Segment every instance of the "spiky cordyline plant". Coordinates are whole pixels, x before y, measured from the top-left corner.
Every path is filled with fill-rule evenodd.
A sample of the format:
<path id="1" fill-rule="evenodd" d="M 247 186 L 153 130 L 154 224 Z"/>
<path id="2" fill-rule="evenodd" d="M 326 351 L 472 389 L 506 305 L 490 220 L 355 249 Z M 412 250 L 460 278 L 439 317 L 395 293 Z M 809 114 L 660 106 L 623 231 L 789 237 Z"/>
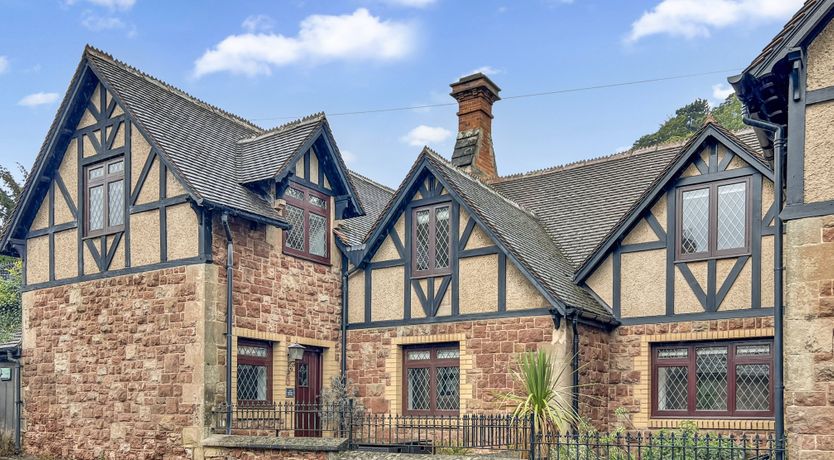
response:
<path id="1" fill-rule="evenodd" d="M 522 385 L 523 393 L 508 393 L 502 396 L 504 400 L 515 405 L 513 415 L 517 417 L 532 417 L 537 432 L 565 432 L 579 422 L 579 416 L 574 410 L 571 404 L 574 385 L 562 383 L 571 373 L 571 360 L 567 360 L 554 370 L 554 361 L 551 353 L 541 350 L 523 353 L 518 359 L 518 370 L 513 372 L 513 376 Z"/>

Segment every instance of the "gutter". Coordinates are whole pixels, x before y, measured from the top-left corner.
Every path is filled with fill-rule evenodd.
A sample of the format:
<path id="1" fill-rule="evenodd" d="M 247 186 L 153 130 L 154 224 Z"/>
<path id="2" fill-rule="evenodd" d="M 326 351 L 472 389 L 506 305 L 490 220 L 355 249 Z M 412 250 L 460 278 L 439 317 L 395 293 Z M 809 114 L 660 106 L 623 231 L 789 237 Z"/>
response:
<path id="1" fill-rule="evenodd" d="M 232 370 L 231 366 L 232 360 L 233 314 L 233 245 L 232 234 L 228 218 L 229 214 L 225 212 L 221 215 L 221 221 L 224 227 L 227 245 L 226 264 L 226 358 L 225 381 L 226 425 L 226 434 L 230 436 L 232 427 L 232 390 L 231 386 L 232 376 Z"/>
<path id="2" fill-rule="evenodd" d="M 221 211 L 225 215 L 235 216 L 263 224 L 272 225 L 285 230 L 289 230 L 292 226 L 287 222 L 279 219 L 275 219 L 244 211 L 215 203 L 206 201 L 204 206 L 208 209 Z"/>
<path id="3" fill-rule="evenodd" d="M 22 365 L 19 359 L 13 357 L 13 352 L 7 349 L 7 361 L 15 363 L 15 411 L 14 436 L 15 452 L 20 455 L 21 451 L 21 423 L 22 407 L 23 403 L 22 398 L 22 383 L 21 375 Z"/>
<path id="4" fill-rule="evenodd" d="M 783 451 L 785 434 L 784 405 L 784 327 L 783 323 L 784 309 L 783 276 L 784 276 L 783 255 L 784 222 L 780 215 L 784 207 L 783 191 L 784 187 L 784 180 L 783 165 L 786 154 L 786 139 L 785 126 L 745 116 L 743 120 L 745 124 L 774 134 L 774 196 L 776 211 L 774 221 L 774 353 L 774 393 L 776 445 L 776 460 L 784 459 Z"/>

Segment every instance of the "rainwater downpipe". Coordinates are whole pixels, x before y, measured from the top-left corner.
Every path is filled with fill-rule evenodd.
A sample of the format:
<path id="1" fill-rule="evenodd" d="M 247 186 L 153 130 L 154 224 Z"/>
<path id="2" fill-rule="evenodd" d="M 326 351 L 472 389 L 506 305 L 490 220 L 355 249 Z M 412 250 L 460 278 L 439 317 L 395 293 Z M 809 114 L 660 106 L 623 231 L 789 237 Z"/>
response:
<path id="1" fill-rule="evenodd" d="M 346 351 L 347 341 L 347 324 L 348 302 L 348 261 L 347 256 L 342 255 L 342 281 L 341 312 L 341 345 L 340 368 L 340 377 L 343 385 L 347 385 L 346 370 L 346 359 L 347 355 Z"/>
<path id="2" fill-rule="evenodd" d="M 580 344 L 578 328 L 578 312 L 574 312 L 571 323 L 572 327 L 572 408 L 575 416 L 579 417 L 579 365 L 579 342 Z"/>
<path id="3" fill-rule="evenodd" d="M 231 386 L 232 376 L 232 350 L 233 328 L 233 246 L 232 234 L 228 218 L 228 213 L 224 212 L 221 216 L 221 221 L 225 231 L 227 245 L 226 264 L 226 352 L 225 387 L 226 419 L 225 427 L 227 435 L 231 434 L 232 428 L 232 390 Z"/>
<path id="4" fill-rule="evenodd" d="M 783 169 L 786 151 L 785 127 L 781 125 L 751 118 L 745 116 L 743 120 L 745 124 L 773 133 L 774 137 L 774 169 L 775 207 L 777 211 L 774 220 L 774 356 L 774 393 L 776 445 L 776 459 L 781 460 L 784 456 L 783 450 L 785 433 L 784 420 L 784 358 L 783 335 L 784 327 L 783 323 L 784 311 L 783 275 L 784 271 L 783 262 L 783 247 L 784 223 L 780 215 L 783 208 L 783 198 L 784 178 Z"/>
<path id="5" fill-rule="evenodd" d="M 7 360 L 15 364 L 15 404 L 14 427 L 14 432 L 15 454 L 21 454 L 21 427 L 22 403 L 23 405 L 22 394 L 21 374 L 22 366 L 19 358 L 14 358 L 11 351 L 7 351 Z"/>

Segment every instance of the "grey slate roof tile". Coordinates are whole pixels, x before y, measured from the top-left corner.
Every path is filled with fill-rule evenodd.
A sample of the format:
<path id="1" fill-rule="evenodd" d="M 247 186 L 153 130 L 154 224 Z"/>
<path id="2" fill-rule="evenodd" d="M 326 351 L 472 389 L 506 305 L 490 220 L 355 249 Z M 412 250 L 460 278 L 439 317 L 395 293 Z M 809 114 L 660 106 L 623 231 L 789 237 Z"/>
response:
<path id="1" fill-rule="evenodd" d="M 365 237 L 370 231 L 377 220 L 385 209 L 394 194 L 393 190 L 372 180 L 353 171 L 350 172 L 352 181 L 365 210 L 365 215 L 345 220 L 342 226 L 341 231 L 343 239 L 348 246 L 358 246 L 362 244 Z"/>
<path id="2" fill-rule="evenodd" d="M 238 181 L 242 183 L 248 183 L 272 178 L 323 123 L 325 118 L 323 113 L 318 113 L 283 125 L 248 139 L 242 139 L 237 142 L 237 173 Z"/>

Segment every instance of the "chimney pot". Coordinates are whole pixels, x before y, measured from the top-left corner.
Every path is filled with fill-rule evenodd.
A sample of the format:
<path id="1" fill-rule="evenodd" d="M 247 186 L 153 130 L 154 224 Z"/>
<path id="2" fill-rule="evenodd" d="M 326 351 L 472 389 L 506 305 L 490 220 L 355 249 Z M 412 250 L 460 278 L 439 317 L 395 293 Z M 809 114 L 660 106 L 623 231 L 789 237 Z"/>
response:
<path id="1" fill-rule="evenodd" d="M 482 72 L 460 78 L 457 82 L 451 84 L 452 91 L 450 95 L 458 101 L 459 108 L 457 114 L 459 123 L 457 139 L 452 159 L 454 165 L 474 174 L 486 179 L 492 179 L 497 177 L 497 168 L 491 139 L 492 111 L 493 102 L 500 100 L 499 94 L 500 88 Z"/>

